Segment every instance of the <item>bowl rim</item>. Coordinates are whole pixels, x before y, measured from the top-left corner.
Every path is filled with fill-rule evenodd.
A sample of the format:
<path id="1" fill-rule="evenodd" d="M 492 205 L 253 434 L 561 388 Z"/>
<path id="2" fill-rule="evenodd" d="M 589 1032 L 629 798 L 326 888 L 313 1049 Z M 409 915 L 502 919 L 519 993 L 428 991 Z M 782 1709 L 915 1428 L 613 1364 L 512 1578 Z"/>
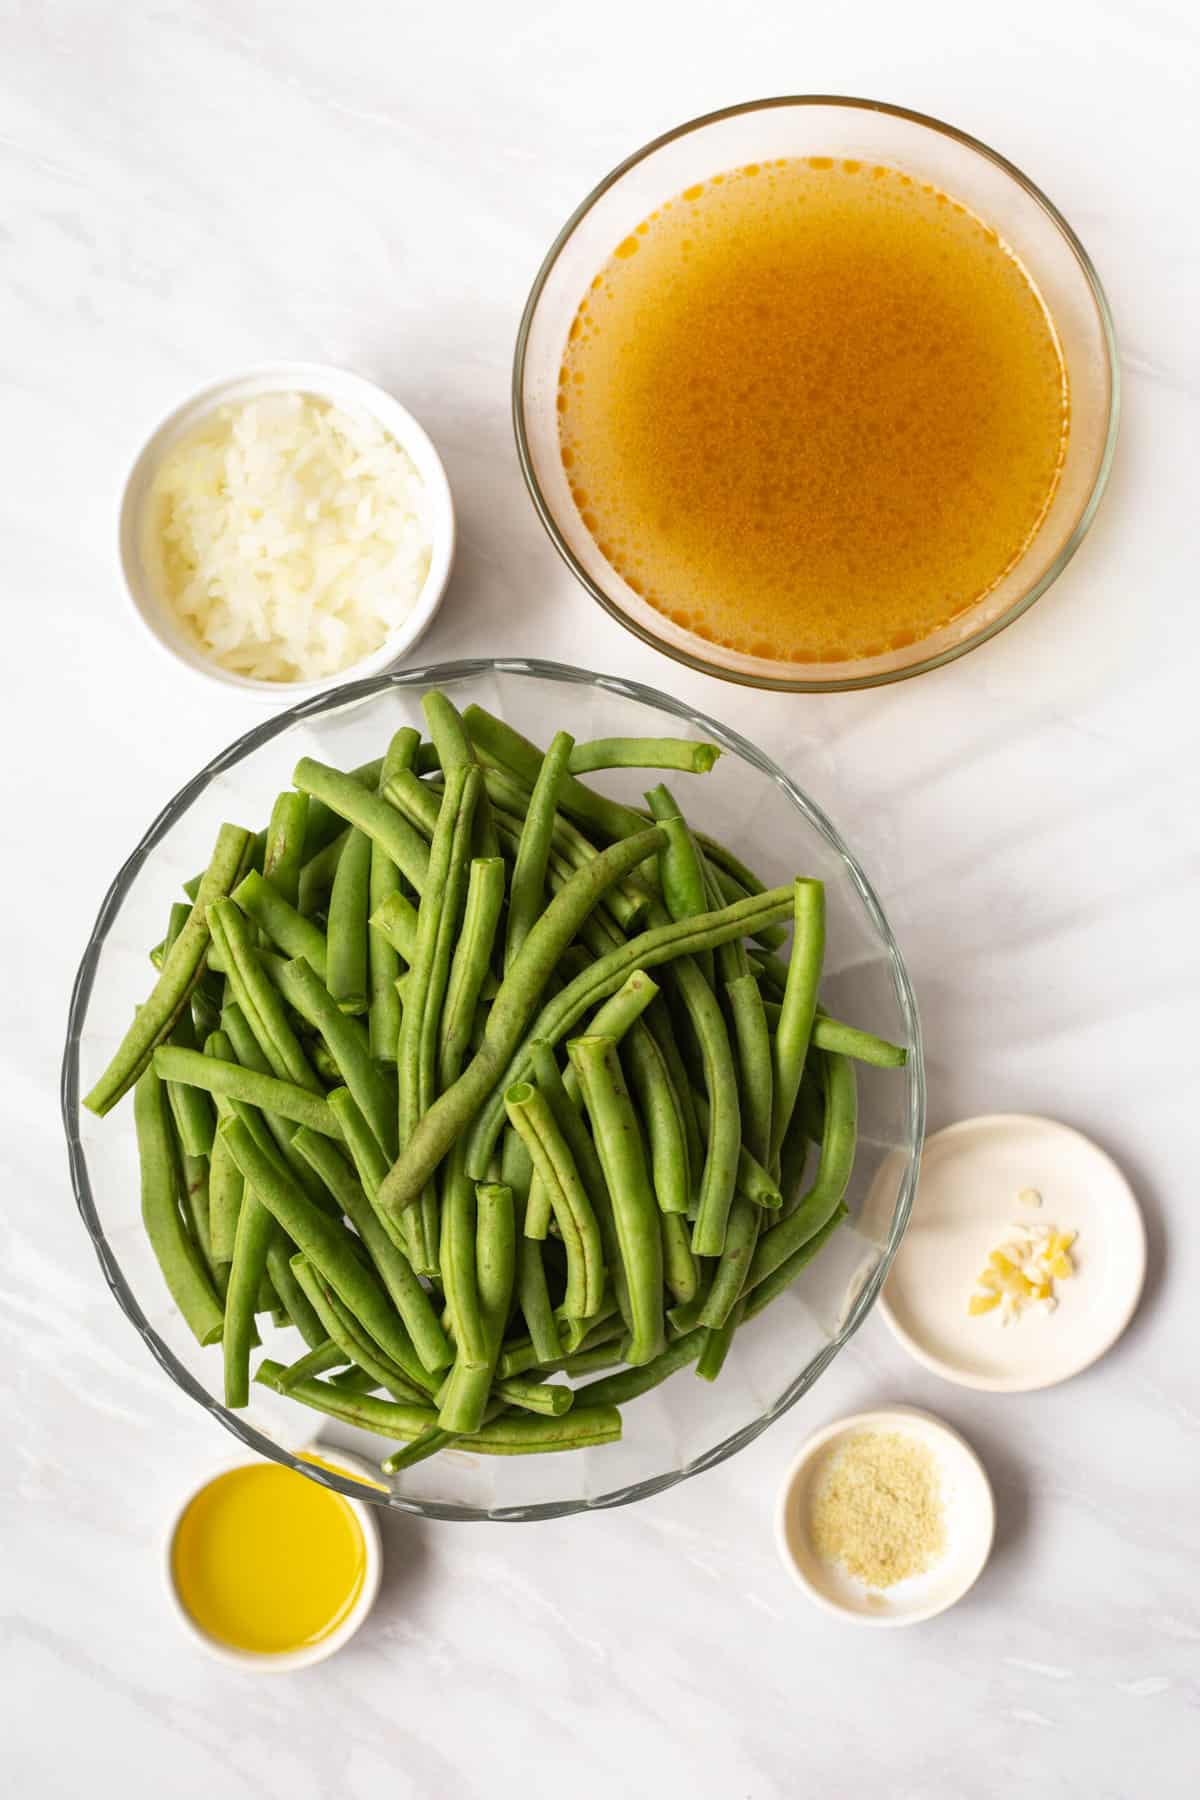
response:
<path id="1" fill-rule="evenodd" d="M 738 103 L 700 115 L 655 137 L 611 169 L 573 211 L 552 242 L 536 274 L 519 323 L 514 350 L 511 393 L 513 427 L 522 475 L 533 506 L 556 552 L 587 593 L 625 629 L 674 661 L 703 673 L 747 687 L 779 692 L 843 692 L 893 684 L 945 666 L 990 640 L 1028 611 L 1065 569 L 1088 532 L 1107 485 L 1115 453 L 1121 410 L 1121 378 L 1115 327 L 1108 299 L 1089 254 L 1063 214 L 1017 165 L 970 134 L 935 117 L 892 103 L 847 95 L 803 94 L 776 96 Z M 824 106 L 886 114 L 946 136 L 995 165 L 1028 194 L 1050 219 L 1078 263 L 1094 302 L 1104 343 L 1108 380 L 1108 409 L 1105 436 L 1091 488 L 1070 533 L 1049 567 L 1002 613 L 960 641 L 899 669 L 811 678 L 749 674 L 670 643 L 630 615 L 595 582 L 575 557 L 538 482 L 526 430 L 523 391 L 528 340 L 542 292 L 562 251 L 593 206 L 632 169 L 675 140 L 730 118 L 761 111 L 810 106 Z"/>
<path id="2" fill-rule="evenodd" d="M 354 369 L 302 360 L 273 360 L 206 381 L 180 398 L 144 436 L 123 480 L 117 512 L 117 560 L 124 594 L 141 630 L 174 665 L 203 680 L 267 703 L 295 702 L 385 670 L 418 643 L 440 608 L 453 569 L 458 535 L 453 495 L 442 457 L 422 423 L 391 391 Z M 166 453 L 191 429 L 226 402 L 294 391 L 308 394 L 334 405 L 357 405 L 370 414 L 413 460 L 427 492 L 430 539 L 430 564 L 410 613 L 373 652 L 348 668 L 306 681 L 274 682 L 227 671 L 196 647 L 173 641 L 172 633 L 156 622 L 150 582 L 143 572 L 137 546 L 145 494 Z"/>
<path id="3" fill-rule="evenodd" d="M 423 689 L 496 674 L 591 687 L 658 708 L 689 724 L 771 779 L 838 856 L 888 956 L 893 988 L 908 1037 L 906 1124 L 910 1143 L 886 1242 L 871 1275 L 857 1287 L 833 1336 L 768 1408 L 685 1466 L 594 1496 L 485 1509 L 372 1490 L 322 1471 L 322 1478 L 347 1498 L 367 1501 L 419 1516 L 475 1522 L 549 1519 L 602 1510 L 647 1498 L 720 1463 L 750 1443 L 806 1393 L 858 1329 L 877 1299 L 907 1225 L 916 1191 L 926 1103 L 922 1034 L 915 996 L 900 949 L 873 888 L 859 862 L 826 815 L 767 754 L 728 726 L 641 682 L 538 659 L 480 657 L 392 671 L 314 696 L 256 724 L 211 759 L 158 813 L 118 871 L 103 898 L 72 985 L 60 1079 L 60 1101 L 74 1198 L 109 1289 L 145 1344 L 173 1381 L 245 1446 L 282 1465 L 306 1471 L 293 1454 L 221 1404 L 181 1362 L 145 1316 L 107 1240 L 97 1212 L 80 1127 L 79 1045 L 101 951 L 130 886 L 159 841 L 211 782 L 294 725 L 327 712 L 350 709 L 390 689 Z"/>

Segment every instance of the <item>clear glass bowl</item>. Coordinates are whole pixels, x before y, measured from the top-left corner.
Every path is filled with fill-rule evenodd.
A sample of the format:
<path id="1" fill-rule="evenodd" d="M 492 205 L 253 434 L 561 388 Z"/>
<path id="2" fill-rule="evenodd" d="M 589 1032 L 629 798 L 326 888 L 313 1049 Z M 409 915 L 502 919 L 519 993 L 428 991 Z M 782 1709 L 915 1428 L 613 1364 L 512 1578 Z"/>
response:
<path id="1" fill-rule="evenodd" d="M 1119 368 L 1110 309 L 1095 270 L 1068 222 L 1020 170 L 977 140 L 933 118 L 878 102 L 829 96 L 777 98 L 736 106 L 686 123 L 634 153 L 593 190 L 559 232 L 536 278 L 518 330 L 513 375 L 513 415 L 519 458 L 533 503 L 557 551 L 591 596 L 620 623 L 669 656 L 703 672 L 749 685 L 792 691 L 843 690 L 891 682 L 943 665 L 997 634 L 1043 594 L 1077 550 L 1099 504 L 1115 449 L 1119 409 Z M 618 243 L 658 206 L 692 184 L 749 161 L 816 154 L 884 163 L 938 186 L 992 225 L 1023 263 L 1039 288 L 1058 329 L 1071 389 L 1071 429 L 1060 483 L 1043 524 L 1021 557 L 994 588 L 942 630 L 902 649 L 849 662 L 797 664 L 756 657 L 715 645 L 666 617 L 633 591 L 609 564 L 581 519 L 561 464 L 556 403 L 562 353 L 579 301 Z"/>
<path id="2" fill-rule="evenodd" d="M 62 1075 L 62 1102 L 76 1202 L 115 1298 L 172 1380 L 247 1446 L 291 1468 L 316 1432 L 375 1461 L 386 1451 L 380 1440 L 340 1426 L 256 1386 L 246 1411 L 232 1413 L 221 1404 L 221 1355 L 197 1347 L 171 1303 L 142 1231 L 131 1101 L 101 1120 L 79 1107 L 151 982 L 148 948 L 160 939 L 169 905 L 203 861 L 224 818 L 258 828 L 304 754 L 349 768 L 379 754 L 399 725 L 420 722 L 419 697 L 431 685 L 445 689 L 461 707 L 475 700 L 542 742 L 561 723 L 581 739 L 609 735 L 690 734 L 720 743 L 726 753 L 706 778 L 678 777 L 699 824 L 728 843 L 771 884 L 803 871 L 826 881 L 830 936 L 823 996 L 833 1010 L 910 1047 L 907 1070 L 860 1072 L 861 1144 L 849 1199 L 852 1218 L 788 1292 L 738 1334 L 719 1382 L 709 1385 L 686 1369 L 626 1408 L 624 1441 L 578 1453 L 508 1458 L 443 1453 L 375 1490 L 349 1476 L 316 1475 L 343 1493 L 442 1519 L 534 1519 L 625 1503 L 662 1490 L 736 1452 L 809 1389 L 872 1308 L 910 1212 L 925 1118 L 919 1018 L 901 956 L 870 882 L 832 825 L 782 769 L 736 733 L 660 693 L 627 681 L 547 663 L 477 659 L 375 677 L 305 701 L 251 730 L 201 770 L 159 815 L 118 874 L 100 909 L 74 985 Z M 648 777 L 626 772 L 593 779 L 617 796 L 637 801 Z M 295 1356 L 294 1334 L 275 1336 L 265 1321 L 265 1355 Z"/>

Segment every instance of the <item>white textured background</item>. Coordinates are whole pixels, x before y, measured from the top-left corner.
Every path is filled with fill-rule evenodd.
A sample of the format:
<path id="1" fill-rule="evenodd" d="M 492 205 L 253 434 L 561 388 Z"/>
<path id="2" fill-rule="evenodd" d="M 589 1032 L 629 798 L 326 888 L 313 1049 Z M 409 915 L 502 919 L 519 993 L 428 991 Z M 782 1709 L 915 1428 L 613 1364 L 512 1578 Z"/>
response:
<path id="1" fill-rule="evenodd" d="M 1196 1792 L 1200 1195 L 1197 1176 L 1197 438 L 1197 28 L 1192 5 L 1073 0 L 817 7 L 675 3 L 410 5 L 359 0 L 86 5 L 10 0 L 0 8 L 0 236 L 3 600 L 10 637 L 3 705 L 3 1199 L 0 1205 L 0 1393 L 9 1475 L 0 1485 L 0 1788 L 20 1800 L 76 1795 L 454 1800 L 499 1795 L 887 1796 L 889 1800 L 988 1800 L 1001 1793 L 1131 1800 Z M 210 1665 L 178 1637 L 158 1588 L 157 1535 L 175 1495 L 227 1451 L 226 1439 L 154 1366 L 106 1293 L 69 1196 L 54 1095 L 69 981 L 102 888 L 162 801 L 253 714 L 163 663 L 124 614 L 114 566 L 115 504 L 126 463 L 160 413 L 200 380 L 275 356 L 342 361 L 384 381 L 423 419 L 443 452 L 458 499 L 464 546 L 450 598 L 421 655 L 528 652 L 634 675 L 683 695 L 756 737 L 810 787 L 860 852 L 898 929 L 926 1016 L 933 1126 L 975 1110 L 1044 1110 L 1092 1132 L 1130 1171 L 1148 1217 L 1153 1265 L 1141 1315 L 1108 1361 L 1066 1387 L 1026 1399 L 967 1395 L 915 1370 L 873 1319 L 806 1404 L 731 1464 L 636 1509 L 554 1525 L 461 1528 L 387 1521 L 387 1587 L 369 1629 L 333 1665 L 296 1677 L 254 1682 Z M 508 366 L 518 311 L 547 242 L 578 199 L 624 153 L 676 121 L 730 101 L 787 90 L 849 92 L 896 100 L 957 122 L 1026 168 L 1074 222 L 1102 273 L 1117 317 L 1127 384 L 1124 432 L 1109 497 L 1077 561 L 1026 620 L 963 663 L 894 690 L 819 699 L 753 696 L 675 669 L 599 615 L 557 563 L 522 491 L 508 424 Z M 862 1402 L 923 1402 L 966 1430 L 988 1462 L 1001 1503 L 998 1552 L 969 1603 L 910 1634 L 859 1634 L 816 1613 L 777 1568 L 768 1525 L 778 1479 L 804 1429 Z"/>

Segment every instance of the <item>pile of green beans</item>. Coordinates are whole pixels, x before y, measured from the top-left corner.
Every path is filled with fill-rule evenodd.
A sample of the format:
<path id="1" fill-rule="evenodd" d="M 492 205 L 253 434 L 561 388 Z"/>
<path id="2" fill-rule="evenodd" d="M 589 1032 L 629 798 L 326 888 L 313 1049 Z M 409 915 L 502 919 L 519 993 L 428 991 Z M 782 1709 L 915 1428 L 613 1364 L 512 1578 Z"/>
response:
<path id="1" fill-rule="evenodd" d="M 495 716 L 432 691 L 423 700 L 427 736 L 405 726 L 377 760 L 347 773 L 303 758 L 263 833 L 222 825 L 208 869 L 188 884 L 151 956 L 158 979 L 85 1105 L 103 1115 L 133 1087 L 145 1229 L 173 1300 L 200 1344 L 222 1344 L 225 1404 L 246 1407 L 253 1379 L 313 1409 L 396 1441 L 381 1467 L 392 1475 L 450 1446 L 485 1455 L 549 1452 L 602 1444 L 620 1437 L 621 1407 L 687 1364 L 716 1380 L 736 1332 L 798 1276 L 844 1219 L 857 1138 L 856 1062 L 899 1068 L 906 1051 L 831 1017 L 818 1001 L 825 946 L 825 890 L 809 877 L 770 890 L 720 842 L 697 831 L 661 772 L 705 776 L 721 752 L 690 740 L 612 738 L 579 744 L 561 730 L 544 753 Z M 579 778 L 610 767 L 654 770 L 643 813 L 610 799 Z M 292 1361 L 252 1360 L 265 1317 L 301 1340 Z"/>

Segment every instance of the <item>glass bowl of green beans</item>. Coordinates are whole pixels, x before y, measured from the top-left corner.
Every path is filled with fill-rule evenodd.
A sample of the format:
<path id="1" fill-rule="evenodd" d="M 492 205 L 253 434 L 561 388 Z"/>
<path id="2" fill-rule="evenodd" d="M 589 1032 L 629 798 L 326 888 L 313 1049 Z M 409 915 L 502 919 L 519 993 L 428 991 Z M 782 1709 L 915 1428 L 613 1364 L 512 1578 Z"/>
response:
<path id="1" fill-rule="evenodd" d="M 539 661 L 478 659 L 381 675 L 302 702 L 249 732 L 205 766 L 163 810 L 115 877 L 92 931 L 73 990 L 61 1095 L 76 1202 L 114 1297 L 169 1377 L 246 1446 L 349 1495 L 435 1518 L 529 1520 L 625 1504 L 666 1489 L 743 1448 L 808 1391 L 873 1306 L 903 1234 L 915 1191 L 925 1106 L 919 1018 L 902 957 L 868 878 L 829 820 L 780 766 L 728 727 L 638 683 Z M 321 1437 L 380 1466 L 378 1487 L 299 1459 Z"/>

